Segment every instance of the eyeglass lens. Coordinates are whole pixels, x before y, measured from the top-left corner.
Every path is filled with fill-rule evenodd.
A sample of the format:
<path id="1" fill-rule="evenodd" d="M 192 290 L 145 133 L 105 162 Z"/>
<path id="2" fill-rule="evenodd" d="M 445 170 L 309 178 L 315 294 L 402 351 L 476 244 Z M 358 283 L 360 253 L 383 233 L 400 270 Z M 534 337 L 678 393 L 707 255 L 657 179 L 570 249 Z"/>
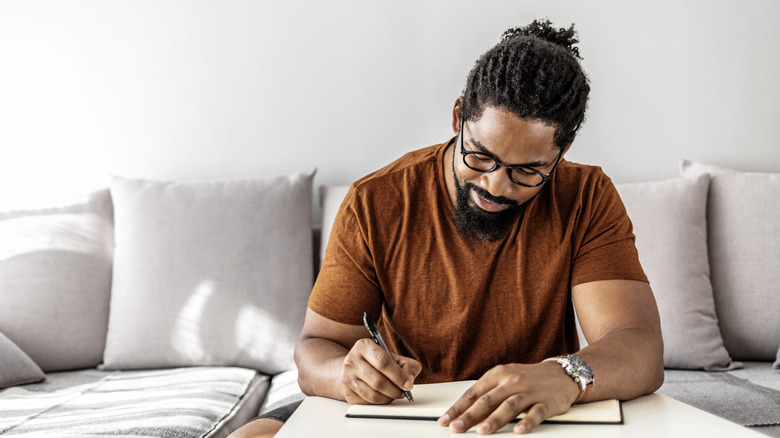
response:
<path id="1" fill-rule="evenodd" d="M 467 166 L 477 171 L 486 172 L 490 171 L 497 167 L 497 163 L 493 157 L 480 153 L 469 153 L 464 156 L 464 161 Z M 543 183 L 543 177 L 539 174 L 531 170 L 526 170 L 519 168 L 510 168 L 510 177 L 514 182 L 526 185 L 535 185 Z"/>

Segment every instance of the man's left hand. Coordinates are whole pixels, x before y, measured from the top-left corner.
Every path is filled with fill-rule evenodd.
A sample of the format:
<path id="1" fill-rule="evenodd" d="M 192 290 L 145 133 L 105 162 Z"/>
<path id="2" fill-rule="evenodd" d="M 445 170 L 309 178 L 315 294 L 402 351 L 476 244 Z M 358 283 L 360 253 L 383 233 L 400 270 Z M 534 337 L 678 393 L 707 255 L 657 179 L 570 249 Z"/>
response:
<path id="1" fill-rule="evenodd" d="M 491 369 L 470 388 L 461 397 L 438 421 L 441 426 L 449 426 L 453 432 L 462 433 L 477 425 L 476 432 L 480 434 L 490 434 L 500 429 L 525 411 L 525 417 L 514 426 L 514 433 L 528 433 L 546 419 L 564 412 L 568 410 L 579 394 L 580 388 L 563 370 L 557 362 L 543 362 L 536 364 L 516 364 L 500 365 Z"/>

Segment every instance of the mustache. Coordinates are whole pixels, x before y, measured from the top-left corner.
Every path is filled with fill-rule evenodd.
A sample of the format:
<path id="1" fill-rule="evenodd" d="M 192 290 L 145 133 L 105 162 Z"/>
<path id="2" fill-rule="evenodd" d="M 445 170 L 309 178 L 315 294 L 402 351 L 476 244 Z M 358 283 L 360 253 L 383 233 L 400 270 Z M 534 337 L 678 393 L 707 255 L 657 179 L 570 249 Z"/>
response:
<path id="1" fill-rule="evenodd" d="M 502 196 L 495 197 L 486 190 L 470 182 L 466 182 L 463 187 L 467 190 L 471 189 L 475 191 L 479 195 L 483 198 L 492 202 L 500 204 L 504 204 L 512 206 L 517 206 L 521 205 L 516 201 Z"/>

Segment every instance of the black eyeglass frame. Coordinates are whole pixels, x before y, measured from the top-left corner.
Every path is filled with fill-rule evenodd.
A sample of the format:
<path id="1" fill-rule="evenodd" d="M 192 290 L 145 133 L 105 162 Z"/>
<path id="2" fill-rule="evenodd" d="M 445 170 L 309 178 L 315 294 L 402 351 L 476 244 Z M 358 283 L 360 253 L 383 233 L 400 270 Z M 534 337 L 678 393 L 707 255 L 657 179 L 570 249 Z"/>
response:
<path id="1" fill-rule="evenodd" d="M 495 157 L 490 154 L 480 151 L 465 151 L 463 147 L 464 143 L 464 119 L 461 117 L 460 142 L 460 146 L 464 164 L 470 169 L 483 173 L 489 173 L 495 171 L 499 166 L 507 168 L 507 174 L 512 182 L 518 185 L 531 188 L 540 186 L 550 179 L 562 156 L 564 148 L 561 149 L 557 157 L 549 174 L 546 174 L 532 167 L 520 165 L 507 165 L 502 163 Z M 517 169 L 531 171 L 541 176 L 542 181 L 536 184 L 531 185 L 519 182 L 512 177 L 512 169 Z M 480 154 L 493 160 L 494 164 L 490 169 L 484 170 L 475 168 L 468 164 L 466 157 L 473 154 Z"/>

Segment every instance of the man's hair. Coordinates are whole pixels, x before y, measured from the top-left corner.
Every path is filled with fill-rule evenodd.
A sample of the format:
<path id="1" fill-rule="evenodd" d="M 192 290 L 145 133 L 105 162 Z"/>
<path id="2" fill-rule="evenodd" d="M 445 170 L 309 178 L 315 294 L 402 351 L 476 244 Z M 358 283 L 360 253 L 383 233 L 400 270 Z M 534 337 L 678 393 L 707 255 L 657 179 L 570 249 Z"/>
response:
<path id="1" fill-rule="evenodd" d="M 480 118 L 485 108 L 489 106 L 510 112 L 524 119 L 537 120 L 556 128 L 554 139 L 556 147 L 561 148 L 571 143 L 584 119 L 590 87 L 589 82 L 580 65 L 579 49 L 575 46 L 579 41 L 573 24 L 568 28 L 555 29 L 549 20 L 536 20 L 527 26 L 508 29 L 502 36 L 502 40 L 479 58 L 469 74 L 463 94 L 462 117 L 466 120 L 476 120 Z"/>

